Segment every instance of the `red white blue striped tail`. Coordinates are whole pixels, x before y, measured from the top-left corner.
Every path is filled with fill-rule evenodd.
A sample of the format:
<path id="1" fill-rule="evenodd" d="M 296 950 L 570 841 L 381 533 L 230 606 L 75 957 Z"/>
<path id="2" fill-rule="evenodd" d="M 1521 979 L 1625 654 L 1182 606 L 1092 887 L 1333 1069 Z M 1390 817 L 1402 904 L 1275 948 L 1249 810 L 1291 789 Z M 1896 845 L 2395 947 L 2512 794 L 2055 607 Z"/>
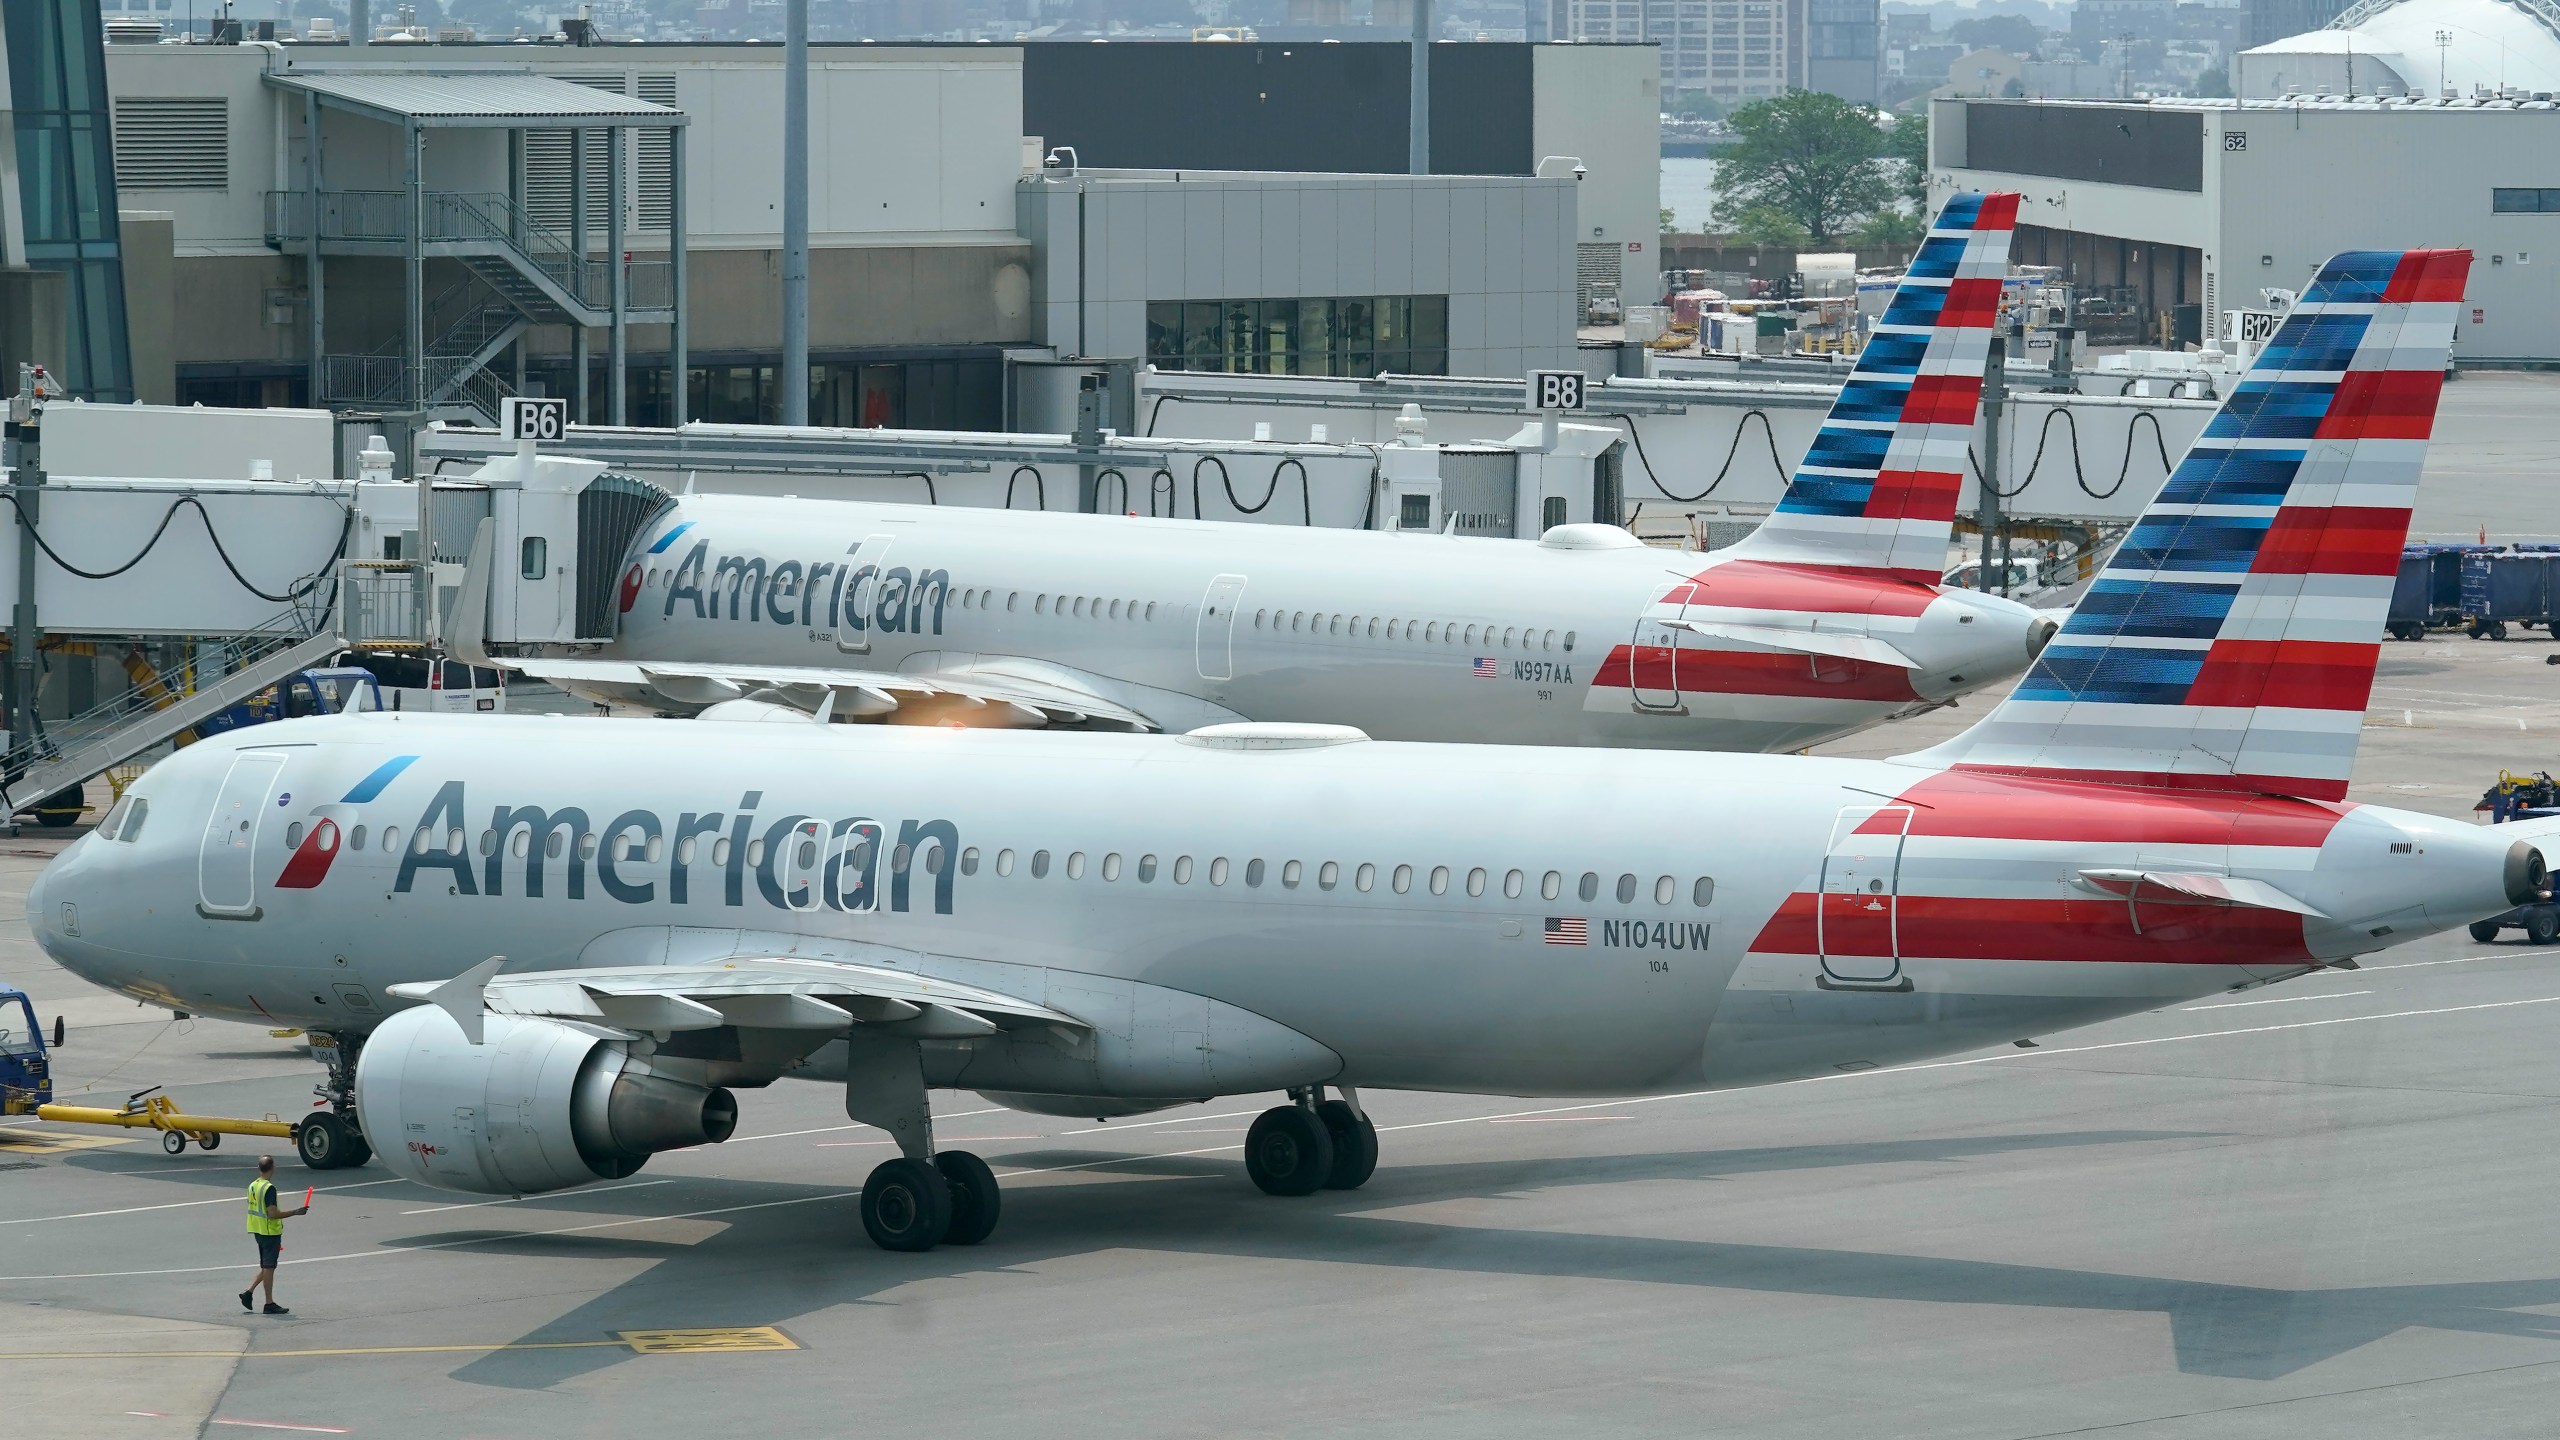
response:
<path id="1" fill-rule="evenodd" d="M 1935 585 L 1943 572 L 1969 443 L 1974 434 L 1990 339 L 1997 321 L 2019 196 L 2013 193 L 1953 195 L 1941 211 L 1773 515 L 1730 552 L 1782 563 L 1846 570 Z"/>
<path id="2" fill-rule="evenodd" d="M 2322 800 L 2343 798 L 2353 764 L 2390 598 L 2472 255 L 2463 249 L 2341 253 L 2327 263 L 2015 692 L 1965 735 L 1911 758 L 1973 769 L 2069 775 L 2119 783 L 2239 790 Z"/>

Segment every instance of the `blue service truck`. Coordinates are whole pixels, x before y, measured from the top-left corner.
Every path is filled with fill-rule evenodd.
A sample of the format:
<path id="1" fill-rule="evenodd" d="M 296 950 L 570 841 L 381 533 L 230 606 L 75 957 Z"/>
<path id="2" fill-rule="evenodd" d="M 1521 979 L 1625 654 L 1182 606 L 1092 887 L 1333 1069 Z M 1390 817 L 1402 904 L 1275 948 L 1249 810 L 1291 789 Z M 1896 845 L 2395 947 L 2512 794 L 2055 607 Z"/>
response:
<path id="1" fill-rule="evenodd" d="M 52 1101 L 52 1086 L 46 1042 L 27 994 L 15 988 L 0 984 L 0 1116 L 32 1115 L 38 1106 Z"/>

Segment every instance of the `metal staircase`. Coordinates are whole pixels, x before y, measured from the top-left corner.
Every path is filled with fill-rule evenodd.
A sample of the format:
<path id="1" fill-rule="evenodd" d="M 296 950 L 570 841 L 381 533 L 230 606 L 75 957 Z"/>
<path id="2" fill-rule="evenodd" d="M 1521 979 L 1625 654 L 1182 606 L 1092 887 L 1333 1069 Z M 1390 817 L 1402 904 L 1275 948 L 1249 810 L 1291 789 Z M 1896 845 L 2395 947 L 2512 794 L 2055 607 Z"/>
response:
<path id="1" fill-rule="evenodd" d="M 487 424 L 495 424 L 500 401 L 513 394 L 513 387 L 488 367 L 534 323 L 517 305 L 502 295 L 494 299 L 477 279 L 467 279 L 438 295 L 428 306 L 431 333 L 417 391 L 429 407 L 456 404 L 471 408 Z M 324 371 L 322 404 L 358 407 L 401 405 L 411 394 L 397 340 L 364 354 L 329 356 Z"/>

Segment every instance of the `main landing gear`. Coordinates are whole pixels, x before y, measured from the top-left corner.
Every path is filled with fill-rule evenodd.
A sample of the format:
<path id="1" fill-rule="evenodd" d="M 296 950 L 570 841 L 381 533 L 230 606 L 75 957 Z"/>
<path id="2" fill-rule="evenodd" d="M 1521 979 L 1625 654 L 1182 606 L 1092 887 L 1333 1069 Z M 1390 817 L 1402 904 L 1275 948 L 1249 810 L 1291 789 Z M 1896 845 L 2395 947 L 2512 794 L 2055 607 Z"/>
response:
<path id="1" fill-rule="evenodd" d="M 1323 1099 L 1321 1085 L 1290 1090 L 1291 1103 L 1263 1112 L 1249 1129 L 1245 1149 L 1247 1174 L 1260 1189 L 1274 1196 L 1303 1196 L 1321 1189 L 1350 1190 L 1359 1188 L 1372 1176 L 1379 1157 L 1376 1127 L 1359 1108 L 1356 1091 L 1337 1085 L 1341 1098 Z"/>
<path id="2" fill-rule="evenodd" d="M 308 1168 L 322 1170 L 363 1166 L 371 1159 L 372 1151 L 357 1121 L 354 1094 L 356 1064 L 363 1044 L 360 1036 L 337 1035 L 333 1045 L 313 1047 L 328 1067 L 328 1075 L 313 1092 L 327 1102 L 329 1109 L 312 1112 L 295 1125 L 294 1138 L 297 1153 Z"/>
<path id="3" fill-rule="evenodd" d="M 989 1166 L 974 1154 L 956 1149 L 935 1153 L 919 1048 L 914 1041 L 857 1033 L 848 1040 L 846 1110 L 851 1119 L 886 1130 L 898 1141 L 902 1154 L 877 1166 L 864 1183 L 859 1206 L 863 1227 L 875 1244 L 892 1251 L 922 1252 L 940 1244 L 975 1245 L 992 1234 L 1001 1212 L 1000 1187 Z"/>

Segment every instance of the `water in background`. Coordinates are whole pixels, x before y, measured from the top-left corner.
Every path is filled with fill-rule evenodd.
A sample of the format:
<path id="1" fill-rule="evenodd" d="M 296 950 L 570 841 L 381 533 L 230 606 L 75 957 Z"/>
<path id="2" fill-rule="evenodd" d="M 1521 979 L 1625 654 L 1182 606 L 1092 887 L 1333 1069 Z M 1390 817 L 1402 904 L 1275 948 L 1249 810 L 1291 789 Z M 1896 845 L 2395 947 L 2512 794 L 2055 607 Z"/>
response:
<path id="1" fill-rule="evenodd" d="M 1675 229 L 1684 232 L 1702 232 L 1712 229 L 1711 214 L 1714 198 L 1713 183 L 1718 161 L 1707 157 L 1666 157 L 1661 160 L 1660 205 L 1673 211 Z"/>

